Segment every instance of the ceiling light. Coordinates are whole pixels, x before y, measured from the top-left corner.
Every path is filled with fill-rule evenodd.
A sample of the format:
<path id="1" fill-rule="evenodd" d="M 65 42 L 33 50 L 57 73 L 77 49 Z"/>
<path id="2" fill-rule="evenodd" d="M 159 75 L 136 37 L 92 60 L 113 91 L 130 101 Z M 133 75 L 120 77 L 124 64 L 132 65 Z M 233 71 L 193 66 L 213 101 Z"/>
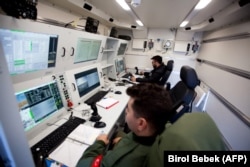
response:
<path id="1" fill-rule="evenodd" d="M 181 27 L 185 27 L 188 23 L 188 21 L 183 21 L 180 26 Z"/>
<path id="2" fill-rule="evenodd" d="M 143 26 L 143 24 L 140 20 L 136 20 L 136 21 L 139 26 Z"/>
<path id="3" fill-rule="evenodd" d="M 130 10 L 130 8 L 126 2 L 124 1 L 126 0 L 116 0 L 117 3 L 125 10 Z"/>
<path id="4" fill-rule="evenodd" d="M 202 9 L 208 5 L 211 1 L 212 0 L 200 0 L 196 6 L 195 7 L 196 10 L 198 10 Z"/>
<path id="5" fill-rule="evenodd" d="M 142 0 L 132 0 L 131 3 L 132 6 L 136 7 L 140 5 L 141 1 Z"/>

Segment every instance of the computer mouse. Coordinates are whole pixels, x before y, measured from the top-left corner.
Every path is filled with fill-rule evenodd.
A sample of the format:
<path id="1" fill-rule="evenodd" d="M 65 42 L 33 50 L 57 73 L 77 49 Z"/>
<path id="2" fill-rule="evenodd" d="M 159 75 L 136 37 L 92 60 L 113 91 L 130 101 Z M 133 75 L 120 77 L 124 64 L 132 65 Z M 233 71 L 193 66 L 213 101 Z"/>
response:
<path id="1" fill-rule="evenodd" d="M 113 93 L 118 94 L 122 94 L 122 92 L 120 91 L 116 91 Z"/>
<path id="2" fill-rule="evenodd" d="M 96 121 L 98 122 L 95 122 L 94 127 L 97 128 L 102 128 L 106 126 L 106 123 L 100 121 Z"/>

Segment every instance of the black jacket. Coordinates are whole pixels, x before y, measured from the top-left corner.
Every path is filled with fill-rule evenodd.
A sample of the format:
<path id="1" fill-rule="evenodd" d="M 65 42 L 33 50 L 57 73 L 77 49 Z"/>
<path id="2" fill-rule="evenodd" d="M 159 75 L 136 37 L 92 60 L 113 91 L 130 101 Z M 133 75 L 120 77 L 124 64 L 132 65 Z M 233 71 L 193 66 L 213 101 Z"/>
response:
<path id="1" fill-rule="evenodd" d="M 166 68 L 164 64 L 161 64 L 161 65 L 153 70 L 149 73 L 144 73 L 144 77 L 142 78 L 136 78 L 136 82 L 144 82 L 153 83 L 157 83 L 158 85 L 159 81 L 164 74 L 166 70 Z"/>

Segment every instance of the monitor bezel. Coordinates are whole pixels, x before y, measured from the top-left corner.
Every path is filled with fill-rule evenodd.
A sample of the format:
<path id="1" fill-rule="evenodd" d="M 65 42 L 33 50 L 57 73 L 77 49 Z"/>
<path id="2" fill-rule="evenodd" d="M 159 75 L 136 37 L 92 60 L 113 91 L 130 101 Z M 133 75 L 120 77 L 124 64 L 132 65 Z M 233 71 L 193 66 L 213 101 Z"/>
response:
<path id="1" fill-rule="evenodd" d="M 126 73 L 126 66 L 125 59 L 126 58 L 123 57 L 115 59 L 115 65 L 116 75 L 118 76 L 122 74 Z M 119 61 L 123 61 L 123 63 L 124 67 L 122 71 L 119 72 L 117 69 L 118 69 L 118 62 L 121 62 Z"/>
<path id="2" fill-rule="evenodd" d="M 63 116 L 67 114 L 68 112 L 65 108 L 65 106 L 64 106 L 57 111 L 50 114 L 49 116 L 34 127 L 26 131 L 25 130 L 23 126 L 23 129 L 26 135 L 30 145 L 31 146 L 37 143 L 37 139 L 40 139 L 44 137 L 43 132 L 46 133 L 48 128 L 49 127 L 53 124 L 59 120 L 63 118 Z M 41 79 L 35 79 L 31 81 L 27 81 L 14 85 L 15 91 L 14 97 L 17 93 L 18 93 L 30 90 L 51 83 L 55 82 L 57 85 L 61 97 L 62 99 L 62 93 L 60 89 L 56 80 L 51 80 L 51 76 L 48 76 Z M 19 112 L 20 118 L 21 120 L 21 116 Z"/>
<path id="3" fill-rule="evenodd" d="M 81 98 L 93 90 L 101 85 L 100 79 L 98 74 L 98 70 L 97 68 L 93 68 L 88 70 L 87 70 L 74 74 L 76 85 L 77 90 L 80 98 Z M 91 86 L 84 90 L 87 90 L 83 92 L 78 91 L 80 90 L 80 89 L 78 85 L 77 84 L 77 80 L 81 79 L 81 78 L 85 77 L 90 74 L 94 74 L 92 73 L 97 73 L 98 77 L 98 82 Z"/>
<path id="4" fill-rule="evenodd" d="M 65 72 L 66 79 L 68 83 L 71 94 L 73 105 L 72 107 L 76 107 L 80 105 L 80 104 L 84 104 L 85 99 L 86 100 L 100 90 L 104 83 L 102 76 L 102 70 L 101 65 L 100 63 L 97 63 L 90 65 L 79 68 L 73 69 Z M 85 96 L 80 97 L 79 94 L 77 87 L 77 84 L 74 75 L 78 73 L 86 71 L 95 68 L 97 68 L 98 77 L 99 77 L 100 84 L 99 86 L 95 88 L 91 91 L 84 95 Z"/>
<path id="5" fill-rule="evenodd" d="M 14 76 L 23 74 L 27 74 L 42 71 L 56 68 L 57 57 L 58 51 L 59 39 L 59 35 L 55 33 L 40 32 L 30 31 L 32 30 L 16 29 L 4 28 L 0 27 L 0 30 L 7 31 L 14 33 L 16 32 L 17 33 L 19 32 L 28 33 L 28 35 L 45 35 L 51 38 L 51 37 L 55 37 L 56 39 L 56 45 L 54 49 L 55 49 L 55 54 L 54 52 L 55 57 L 53 61 L 54 61 L 53 66 L 50 65 L 53 63 L 49 63 L 52 61 L 50 60 L 49 59 L 50 54 L 49 49 L 46 56 L 47 56 L 47 67 L 45 68 L 39 69 L 35 69 L 35 68 L 31 70 L 25 69 L 27 70 L 22 70 L 15 72 L 12 73 L 9 66 L 8 66 L 9 72 L 10 70 L 10 75 Z M 50 46 L 50 42 L 52 41 L 49 41 L 48 50 Z M 4 53 L 5 58 L 6 57 L 6 53 Z M 7 64 L 9 63 L 8 62 L 6 58 Z"/>

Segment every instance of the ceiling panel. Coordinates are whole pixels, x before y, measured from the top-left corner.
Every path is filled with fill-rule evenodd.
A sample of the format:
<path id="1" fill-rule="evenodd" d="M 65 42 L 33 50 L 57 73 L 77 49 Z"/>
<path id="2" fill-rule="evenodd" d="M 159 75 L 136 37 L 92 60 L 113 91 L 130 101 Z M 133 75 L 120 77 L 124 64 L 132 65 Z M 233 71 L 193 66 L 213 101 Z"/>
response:
<path id="1" fill-rule="evenodd" d="M 131 7 L 135 14 L 130 14 L 133 12 L 124 10 L 117 4 L 116 0 L 59 0 L 61 1 L 53 0 L 46 0 L 54 3 L 59 5 L 61 4 L 70 10 L 73 10 L 81 14 L 96 18 L 104 24 L 110 23 L 106 16 L 109 16 L 119 23 L 111 25 L 119 27 L 121 23 L 129 25 L 127 28 L 131 25 L 137 25 L 137 28 L 139 28 L 135 21 L 136 20 L 135 15 L 141 20 L 146 28 L 179 28 L 180 23 L 188 16 L 198 2 L 200 0 L 141 0 L 141 4 L 135 8 L 130 5 L 131 0 L 125 0 Z M 198 25 L 219 14 L 229 7 L 233 4 L 238 4 L 238 0 L 213 0 L 207 7 L 196 13 L 192 18 L 187 26 L 192 27 Z M 207 25 L 198 31 L 215 29 L 244 19 L 248 19 L 250 14 L 250 3 L 244 7 L 233 14 L 226 15 L 221 18 L 217 19 L 217 17 L 213 23 Z M 91 5 L 96 9 L 106 14 L 105 18 L 100 14 L 95 16 L 92 11 L 88 11 L 82 8 L 83 3 L 87 3 Z M 73 2 L 77 2 L 79 5 L 76 7 Z"/>

